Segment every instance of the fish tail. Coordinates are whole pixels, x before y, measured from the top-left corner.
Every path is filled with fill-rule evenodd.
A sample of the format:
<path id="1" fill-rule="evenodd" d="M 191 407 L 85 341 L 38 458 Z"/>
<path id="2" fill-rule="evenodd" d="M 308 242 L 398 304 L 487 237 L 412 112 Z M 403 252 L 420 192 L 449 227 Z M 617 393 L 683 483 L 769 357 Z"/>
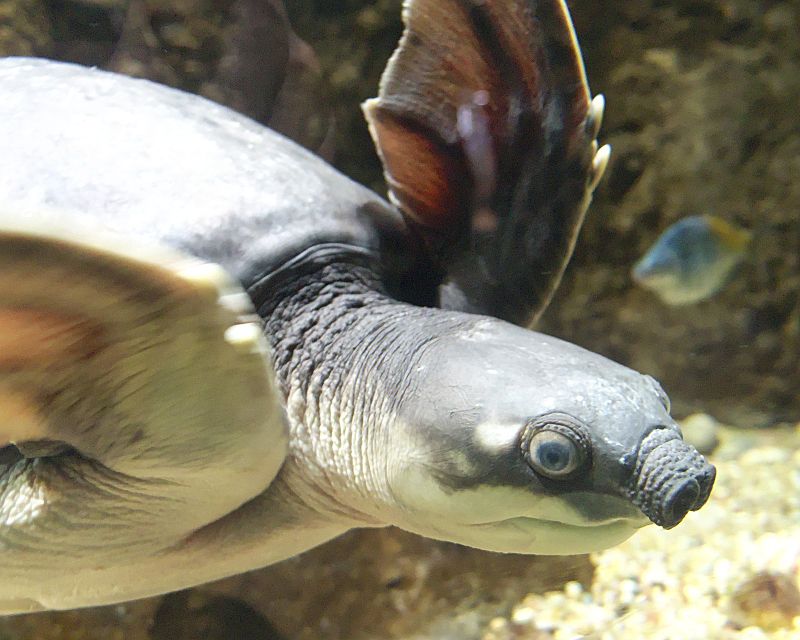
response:
<path id="1" fill-rule="evenodd" d="M 727 249 L 737 253 L 744 253 L 747 249 L 752 239 L 752 232 L 737 226 L 721 218 L 711 215 L 704 216 L 709 227 Z"/>

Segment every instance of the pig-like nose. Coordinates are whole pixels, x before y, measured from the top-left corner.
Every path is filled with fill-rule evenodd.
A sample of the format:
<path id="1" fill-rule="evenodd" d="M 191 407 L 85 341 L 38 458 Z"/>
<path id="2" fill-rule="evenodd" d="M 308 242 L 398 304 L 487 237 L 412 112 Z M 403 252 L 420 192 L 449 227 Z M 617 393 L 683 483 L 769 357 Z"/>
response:
<path id="1" fill-rule="evenodd" d="M 714 483 L 716 471 L 693 447 L 684 442 L 676 431 L 669 429 L 655 429 L 646 436 L 640 447 L 635 467 L 628 488 L 632 501 L 656 524 L 668 530 L 680 523 L 689 511 L 699 509 L 707 501 Z"/>

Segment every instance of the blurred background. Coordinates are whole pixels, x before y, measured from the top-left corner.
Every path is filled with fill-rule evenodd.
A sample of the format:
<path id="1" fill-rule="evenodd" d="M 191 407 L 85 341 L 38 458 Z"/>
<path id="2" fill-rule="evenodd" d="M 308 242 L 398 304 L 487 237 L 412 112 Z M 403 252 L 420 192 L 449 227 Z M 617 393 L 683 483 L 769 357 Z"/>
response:
<path id="1" fill-rule="evenodd" d="M 744 482 L 772 466 L 769 490 L 796 502 L 774 505 L 786 515 L 786 527 L 798 527 L 799 465 L 795 454 L 800 407 L 800 5 L 796 0 L 572 0 L 569 4 L 583 50 L 592 92 L 606 94 L 607 108 L 601 139 L 614 147 L 609 168 L 599 188 L 565 278 L 539 328 L 657 377 L 668 392 L 677 418 L 688 418 L 687 435 L 731 463 L 728 475 Z M 381 170 L 358 106 L 376 93 L 379 76 L 402 31 L 399 0 L 286 0 L 286 10 L 295 33 L 287 32 L 281 2 L 267 0 L 0 0 L 0 55 L 34 55 L 94 65 L 156 80 L 221 101 L 275 128 L 321 154 L 348 175 L 384 193 Z M 553 559 L 494 556 L 389 530 L 356 532 L 287 563 L 192 591 L 116 607 L 0 620 L 0 640 L 54 639 L 325 638 L 487 638 L 625 637 L 616 621 L 629 614 L 620 604 L 605 623 L 612 636 L 559 635 L 557 626 L 541 625 L 546 599 L 526 604 L 528 595 L 560 588 L 565 603 L 585 600 L 603 566 L 598 558 Z M 773 568 L 752 564 L 728 580 L 718 637 L 727 638 L 750 626 L 798 639 L 797 549 L 793 548 Z M 781 605 L 775 619 L 752 618 L 765 593 Z M 715 527 L 741 527 L 747 515 L 741 521 L 701 525 L 698 541 L 714 543 Z M 764 535 L 782 524 L 757 524 Z M 726 499 L 723 474 L 717 490 Z"/>

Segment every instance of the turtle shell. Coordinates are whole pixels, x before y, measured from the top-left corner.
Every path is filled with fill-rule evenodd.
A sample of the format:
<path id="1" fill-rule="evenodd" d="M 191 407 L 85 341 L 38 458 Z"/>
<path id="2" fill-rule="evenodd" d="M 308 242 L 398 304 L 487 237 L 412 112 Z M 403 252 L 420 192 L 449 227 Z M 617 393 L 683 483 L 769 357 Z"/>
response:
<path id="1" fill-rule="evenodd" d="M 211 101 L 150 82 L 69 64 L 11 57 L 0 61 L 1 104 L 0 205 L 8 210 L 51 211 L 78 224 L 166 245 L 221 265 L 246 287 L 314 244 L 335 243 L 380 255 L 390 241 L 401 245 L 405 226 L 399 214 L 376 194 L 346 178 L 321 159 L 268 128 Z"/>

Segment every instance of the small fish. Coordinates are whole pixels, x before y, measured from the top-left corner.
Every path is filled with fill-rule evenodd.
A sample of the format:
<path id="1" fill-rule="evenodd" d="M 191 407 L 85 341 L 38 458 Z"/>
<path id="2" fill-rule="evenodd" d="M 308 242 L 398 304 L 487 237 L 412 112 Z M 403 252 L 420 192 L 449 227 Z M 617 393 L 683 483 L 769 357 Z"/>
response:
<path id="1" fill-rule="evenodd" d="M 742 261 L 751 239 L 751 233 L 715 216 L 705 215 L 687 217 L 669 227 L 650 248 L 633 268 L 632 276 L 636 283 L 656 293 L 665 303 L 676 306 L 695 303 L 707 299 L 720 290 L 727 281 L 733 269 Z"/>

